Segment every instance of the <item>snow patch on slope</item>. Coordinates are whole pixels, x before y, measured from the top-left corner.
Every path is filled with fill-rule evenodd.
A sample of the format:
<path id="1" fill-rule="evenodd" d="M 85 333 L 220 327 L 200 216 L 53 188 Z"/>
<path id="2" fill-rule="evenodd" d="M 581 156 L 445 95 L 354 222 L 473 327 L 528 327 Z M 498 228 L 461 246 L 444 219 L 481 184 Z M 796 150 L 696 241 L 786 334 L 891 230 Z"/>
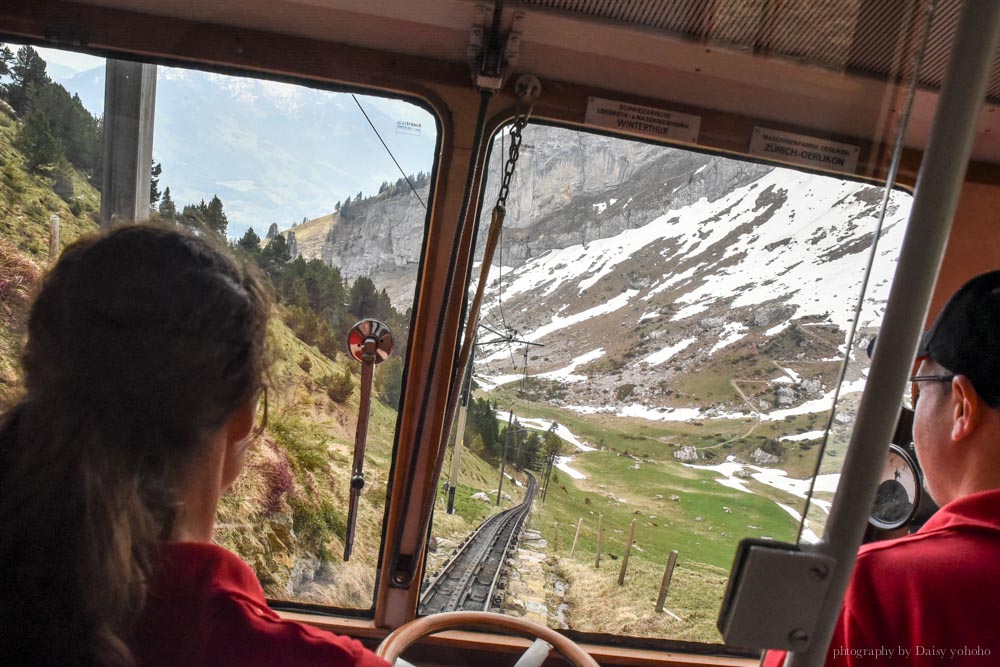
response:
<path id="1" fill-rule="evenodd" d="M 505 289 L 505 297 L 541 290 L 542 297 L 551 294 L 562 284 L 574 282 L 582 294 L 647 245 L 664 240 L 671 250 L 663 252 L 665 260 L 689 259 L 730 237 L 721 257 L 706 257 L 706 262 L 665 277 L 644 295 L 644 299 L 697 277 L 697 282 L 677 299 L 676 321 L 697 315 L 721 300 L 731 300 L 731 307 L 762 305 L 779 297 L 795 310 L 789 321 L 816 315 L 848 331 L 858 296 L 869 249 L 865 242 L 874 228 L 873 207 L 855 195 L 866 186 L 827 177 L 778 168 L 752 183 L 711 202 L 704 198 L 663 215 L 638 228 L 625 230 L 617 235 L 544 253 L 514 271 L 515 280 Z M 880 251 L 862 312 L 861 325 L 879 322 L 896 260 Z M 894 194 L 883 230 L 882 243 L 893 249 L 899 247 L 911 199 Z M 771 216 L 760 222 L 766 212 Z"/>
<path id="2" fill-rule="evenodd" d="M 640 363 L 646 363 L 652 365 L 658 365 L 668 360 L 694 343 L 698 339 L 694 338 L 687 338 L 673 345 L 668 346 L 642 359 Z"/>
<path id="3" fill-rule="evenodd" d="M 537 375 L 533 377 L 553 380 L 557 380 L 565 382 L 577 382 L 587 380 L 587 376 L 576 374 L 573 372 L 578 367 L 600 358 L 605 354 L 604 348 L 602 347 L 574 358 L 568 365 L 562 368 Z"/>

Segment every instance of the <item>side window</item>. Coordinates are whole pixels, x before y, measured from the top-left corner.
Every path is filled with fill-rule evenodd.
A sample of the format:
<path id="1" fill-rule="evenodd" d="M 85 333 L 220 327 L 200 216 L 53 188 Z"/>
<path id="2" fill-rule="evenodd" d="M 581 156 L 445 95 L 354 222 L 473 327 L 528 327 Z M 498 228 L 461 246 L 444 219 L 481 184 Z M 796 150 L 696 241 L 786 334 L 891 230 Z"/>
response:
<path id="1" fill-rule="evenodd" d="M 460 413 L 450 460 L 445 461 L 440 510 L 435 514 L 423 613 L 478 608 L 525 616 L 573 631 L 720 643 L 715 621 L 737 543 L 745 536 L 790 541 L 822 534 L 822 525 L 802 519 L 824 441 L 841 457 L 868 366 L 863 350 L 846 349 L 884 196 L 881 187 L 827 176 L 554 127 L 533 125 L 526 127 L 502 236 L 490 270 L 464 421 Z M 486 597 L 476 586 L 457 596 L 467 535 L 488 533 L 527 498 L 534 499 L 524 532 Z M 909 195 L 893 192 L 858 325 L 862 336 L 877 332 L 909 209 Z M 495 136 L 478 247 L 480 257 L 509 136 L 504 131 Z M 839 469 L 828 453 L 815 487 L 831 498 Z M 840 376 L 846 357 L 852 361 L 842 384 Z"/>
<path id="2" fill-rule="evenodd" d="M 404 101 L 318 90 L 292 84 L 159 66 L 153 151 L 153 201 L 157 216 L 228 238 L 235 252 L 256 264 L 272 283 L 276 301 L 271 335 L 274 353 L 267 430 L 231 494 L 222 501 L 216 539 L 253 565 L 270 599 L 367 610 L 372 604 L 409 324 L 421 252 L 436 139 L 436 122 L 428 112 Z M 375 368 L 364 467 L 365 484 L 360 494 L 352 552 L 345 562 L 352 466 L 362 380 L 360 364 L 347 352 L 347 335 L 354 323 L 368 319 L 380 320 L 394 332 L 394 354 Z"/>
<path id="3" fill-rule="evenodd" d="M 246 471 L 221 504 L 215 540 L 240 554 L 256 571 L 268 597 L 275 600 L 367 611 L 372 603 L 411 311 L 422 248 L 437 135 L 436 121 L 426 110 L 404 101 L 324 91 L 291 84 L 158 66 L 157 75 L 151 191 L 152 216 L 226 239 L 236 255 L 257 265 L 270 282 L 275 297 L 267 428 L 248 460 Z M 17 362 L 30 290 L 44 269 L 70 241 L 99 227 L 105 61 L 91 56 L 11 44 L 0 48 L 0 319 L 0 398 L 17 392 L 21 381 Z M 395 335 L 393 355 L 375 368 L 364 471 L 351 558 L 345 562 L 352 463 L 360 397 L 360 365 L 347 353 L 347 333 L 358 320 L 385 322 Z"/>
<path id="4" fill-rule="evenodd" d="M 32 288 L 41 273 L 68 243 L 98 228 L 100 210 L 101 146 L 101 120 L 103 113 L 103 86 L 97 95 L 77 94 L 91 72 L 104 69 L 104 59 L 53 49 L 0 43 L 0 400 L 17 392 L 22 382 L 18 365 L 19 347 L 26 323 L 25 309 Z"/>

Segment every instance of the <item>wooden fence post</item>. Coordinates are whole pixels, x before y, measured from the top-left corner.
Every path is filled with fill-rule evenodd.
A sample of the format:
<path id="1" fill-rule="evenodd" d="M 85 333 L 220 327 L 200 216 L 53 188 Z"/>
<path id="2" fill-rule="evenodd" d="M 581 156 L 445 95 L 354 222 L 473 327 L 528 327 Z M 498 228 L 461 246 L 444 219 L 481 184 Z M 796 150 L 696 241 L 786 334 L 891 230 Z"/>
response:
<path id="1" fill-rule="evenodd" d="M 581 528 L 582 524 L 582 516 L 578 521 L 574 538 L 571 550 L 568 557 L 572 558 L 574 554 Z"/>
<path id="2" fill-rule="evenodd" d="M 597 540 L 596 553 L 594 565 L 595 568 L 599 568 L 602 544 L 603 514 L 599 514 L 597 530 Z"/>
<path id="3" fill-rule="evenodd" d="M 658 600 L 655 608 L 656 612 L 662 612 L 664 608 L 665 602 L 667 596 L 678 555 L 678 550 L 671 550 L 669 558 L 661 584 Z"/>
<path id="4" fill-rule="evenodd" d="M 59 254 L 60 238 L 60 217 L 57 213 L 50 216 L 49 260 L 50 264 L 54 264 L 57 259 Z"/>
<path id="5" fill-rule="evenodd" d="M 633 545 L 636 525 L 636 519 L 633 519 L 631 523 L 629 536 L 626 545 L 618 580 L 618 584 L 619 586 L 623 585 L 626 573 L 630 555 L 630 552 Z"/>
<path id="6" fill-rule="evenodd" d="M 555 522 L 554 528 L 552 549 L 552 553 L 555 554 L 558 549 L 558 532 L 559 524 Z"/>

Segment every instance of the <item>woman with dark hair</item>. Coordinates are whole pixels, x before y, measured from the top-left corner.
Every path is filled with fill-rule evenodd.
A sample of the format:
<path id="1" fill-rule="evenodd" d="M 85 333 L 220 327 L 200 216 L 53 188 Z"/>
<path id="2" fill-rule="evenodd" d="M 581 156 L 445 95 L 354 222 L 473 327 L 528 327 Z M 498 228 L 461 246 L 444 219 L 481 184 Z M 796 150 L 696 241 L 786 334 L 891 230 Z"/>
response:
<path id="1" fill-rule="evenodd" d="M 270 303 L 260 281 L 205 239 L 169 227 L 146 224 L 123 226 L 71 245 L 45 279 L 30 314 L 24 358 L 25 392 L 0 420 L 0 663 L 15 665 L 325 665 L 386 665 L 357 642 L 282 619 L 267 607 L 259 584 L 251 569 L 233 554 L 212 544 L 217 503 L 243 467 L 264 385 L 266 332 Z"/>

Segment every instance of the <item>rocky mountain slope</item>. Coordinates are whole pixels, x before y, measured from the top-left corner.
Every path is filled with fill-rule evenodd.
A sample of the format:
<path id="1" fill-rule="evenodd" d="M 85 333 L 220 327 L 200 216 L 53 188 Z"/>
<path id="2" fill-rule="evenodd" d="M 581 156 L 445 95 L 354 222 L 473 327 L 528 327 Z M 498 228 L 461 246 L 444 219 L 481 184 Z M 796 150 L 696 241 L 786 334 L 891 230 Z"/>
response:
<path id="1" fill-rule="evenodd" d="M 832 389 L 861 289 L 882 196 L 880 188 L 782 169 L 774 169 L 712 201 L 707 196 L 649 219 L 642 226 L 540 254 L 517 267 L 492 271 L 486 318 L 519 330 L 519 338 L 547 345 L 527 358 L 530 375 L 559 385 L 553 391 L 562 400 L 591 407 L 640 404 L 647 410 L 694 406 L 760 410 L 764 403 L 791 403 L 788 390 L 751 391 L 738 382 L 766 382 L 780 376 L 793 383 L 796 400 L 815 398 Z M 859 325 L 864 330 L 877 329 L 909 208 L 906 195 L 891 200 Z M 601 216 L 614 215 L 610 230 L 617 230 L 630 198 L 624 195 L 594 204 L 589 224 L 600 229 Z M 480 360 L 495 374 L 507 372 L 521 361 L 505 346 L 487 352 Z M 727 167 L 710 163 L 700 173 Z M 621 385 L 633 388 L 611 395 Z M 762 396 L 755 403 L 744 394 Z"/>
<path id="2" fill-rule="evenodd" d="M 521 156 L 511 185 L 501 254 L 503 265 L 517 266 L 553 248 L 563 248 L 637 227 L 665 212 L 703 198 L 714 199 L 767 173 L 771 168 L 696 153 L 543 126 L 530 126 L 525 130 Z M 353 207 L 348 220 L 338 214 L 325 215 L 294 227 L 300 251 L 307 259 L 317 257 L 340 268 L 347 277 L 366 275 L 388 290 L 393 299 L 411 298 L 422 245 L 426 212 L 408 188 L 366 199 Z M 482 228 L 487 225 L 509 139 L 504 134 L 496 139 L 490 161 Z M 428 186 L 416 188 L 421 200 L 427 201 Z M 602 217 L 594 216 L 594 211 L 608 209 Z M 480 250 L 485 235 L 480 233 Z"/>
<path id="3" fill-rule="evenodd" d="M 511 188 L 505 229 L 489 282 L 483 321 L 496 330 L 546 346 L 525 352 L 523 346 L 482 347 L 477 367 L 487 385 L 531 376 L 542 398 L 587 409 L 615 409 L 650 418 L 665 418 L 670 411 L 685 407 L 731 411 L 788 408 L 830 394 L 837 379 L 882 204 L 883 190 L 875 186 L 725 158 L 544 126 L 526 128 L 522 154 Z M 395 300 L 412 296 L 425 214 L 408 189 L 359 201 L 346 218 L 336 213 L 295 227 L 300 253 L 338 265 L 346 276 L 368 275 Z M 865 332 L 877 329 L 909 207 L 907 195 L 896 193 L 890 201 L 859 326 Z M 495 141 L 486 195 L 487 205 L 494 199 L 507 137 Z M 848 372 L 848 381 L 860 381 L 864 363 Z"/>

